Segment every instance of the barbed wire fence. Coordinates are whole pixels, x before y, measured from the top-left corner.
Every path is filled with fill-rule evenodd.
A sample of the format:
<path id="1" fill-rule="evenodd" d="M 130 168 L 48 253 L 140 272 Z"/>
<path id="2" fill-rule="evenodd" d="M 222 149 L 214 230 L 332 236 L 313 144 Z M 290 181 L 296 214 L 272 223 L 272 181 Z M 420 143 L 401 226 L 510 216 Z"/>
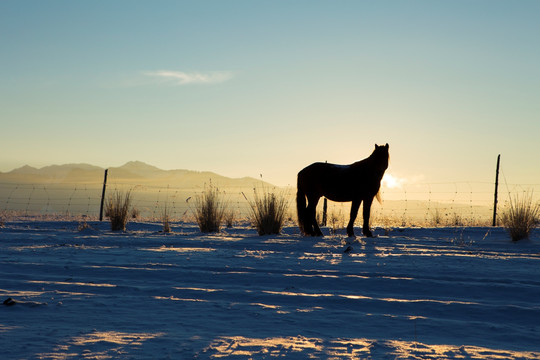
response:
<path id="1" fill-rule="evenodd" d="M 404 184 L 398 187 L 390 188 L 385 186 L 381 188 L 382 204 L 375 202 L 372 208 L 372 225 L 378 226 L 487 226 L 492 222 L 494 197 L 494 184 L 487 182 L 451 182 L 449 183 L 426 183 Z M 98 220 L 99 214 L 103 183 L 99 181 L 83 183 L 24 184 L 20 183 L 0 183 L 0 219 L 20 219 L 26 217 L 49 219 L 59 219 L 74 218 Z M 141 221 L 159 221 L 165 208 L 172 221 L 187 222 L 193 221 L 194 199 L 205 191 L 206 184 L 190 188 L 145 184 L 124 183 L 111 181 L 107 186 L 107 196 L 116 192 L 131 191 L 133 211 L 133 215 Z M 278 192 L 289 200 L 289 220 L 296 221 L 295 201 L 296 189 L 292 187 L 270 189 L 254 187 L 220 187 L 216 184 L 228 209 L 235 213 L 235 218 L 239 220 L 248 218 L 250 214 L 249 200 L 253 198 L 254 192 Z M 499 214 L 507 207 L 510 197 L 522 194 L 530 194 L 535 202 L 540 201 L 540 184 L 508 184 L 502 183 L 499 188 L 498 210 Z M 336 203 L 328 200 L 327 226 L 343 227 L 348 219 L 351 203 Z M 318 213 L 322 212 L 322 200 L 318 207 Z M 356 221 L 362 221 L 361 212 Z"/>

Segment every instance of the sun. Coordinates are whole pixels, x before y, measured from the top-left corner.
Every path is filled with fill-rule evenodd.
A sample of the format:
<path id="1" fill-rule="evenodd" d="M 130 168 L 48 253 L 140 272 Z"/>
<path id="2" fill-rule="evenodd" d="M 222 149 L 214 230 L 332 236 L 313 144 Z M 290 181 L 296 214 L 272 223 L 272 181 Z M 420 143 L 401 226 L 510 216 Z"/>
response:
<path id="1" fill-rule="evenodd" d="M 399 179 L 388 173 L 386 173 L 383 178 L 382 181 L 383 186 L 390 189 L 398 188 L 402 188 L 401 187 L 404 182 L 404 179 Z"/>

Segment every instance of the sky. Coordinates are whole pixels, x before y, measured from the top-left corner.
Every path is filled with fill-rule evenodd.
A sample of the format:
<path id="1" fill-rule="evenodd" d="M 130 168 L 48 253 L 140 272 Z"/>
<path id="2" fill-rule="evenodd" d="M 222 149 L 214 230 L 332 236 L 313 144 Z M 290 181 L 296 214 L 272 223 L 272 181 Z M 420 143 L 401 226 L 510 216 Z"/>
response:
<path id="1" fill-rule="evenodd" d="M 368 157 L 376 144 L 390 144 L 391 163 L 387 172 L 400 181 L 436 183 L 462 181 L 493 182 L 497 155 L 501 153 L 501 165 L 506 181 L 516 184 L 540 184 L 540 94 L 540 1 L 465 1 L 241 1 L 51 1 L 4 0 L 0 2 L 0 171 L 5 172 L 24 165 L 39 167 L 54 164 L 87 163 L 108 168 L 137 160 L 165 169 L 185 169 L 216 172 L 229 177 L 259 176 L 276 185 L 295 185 L 297 171 L 316 161 L 346 164 Z"/>

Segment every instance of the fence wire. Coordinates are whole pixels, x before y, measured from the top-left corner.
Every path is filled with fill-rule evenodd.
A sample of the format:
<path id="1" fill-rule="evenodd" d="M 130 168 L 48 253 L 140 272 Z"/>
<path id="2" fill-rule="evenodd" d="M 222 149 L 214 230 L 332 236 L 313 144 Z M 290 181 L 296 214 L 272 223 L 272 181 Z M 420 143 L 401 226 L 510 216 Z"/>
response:
<path id="1" fill-rule="evenodd" d="M 488 225 L 492 222 L 494 199 L 494 184 L 486 182 L 454 182 L 450 183 L 424 183 L 404 185 L 395 188 L 381 187 L 382 203 L 373 202 L 371 223 L 375 226 L 409 226 L 413 225 L 426 226 L 461 226 Z M 0 218 L 4 219 L 23 216 L 99 218 L 100 203 L 103 183 L 95 182 L 82 184 L 53 183 L 49 184 L 32 184 L 0 183 Z M 186 188 L 148 184 L 139 184 L 110 182 L 107 186 L 106 198 L 116 192 L 131 191 L 133 216 L 142 220 L 156 221 L 161 218 L 165 209 L 170 218 L 176 221 L 191 221 L 196 199 L 205 191 L 205 186 Z M 236 219 L 247 219 L 250 214 L 250 202 L 253 198 L 255 192 L 277 192 L 289 201 L 289 217 L 293 222 L 296 218 L 295 201 L 296 189 L 291 187 L 285 188 L 263 188 L 231 187 L 221 188 L 216 184 L 229 211 L 233 213 Z M 528 195 L 532 196 L 534 202 L 539 202 L 540 184 L 501 184 L 499 188 L 498 207 L 499 214 L 507 207 L 510 197 Z M 328 200 L 327 226 L 343 227 L 348 219 L 351 203 L 336 203 Z M 318 217 L 322 219 L 322 199 L 318 206 Z M 362 221 L 361 211 L 357 221 Z"/>

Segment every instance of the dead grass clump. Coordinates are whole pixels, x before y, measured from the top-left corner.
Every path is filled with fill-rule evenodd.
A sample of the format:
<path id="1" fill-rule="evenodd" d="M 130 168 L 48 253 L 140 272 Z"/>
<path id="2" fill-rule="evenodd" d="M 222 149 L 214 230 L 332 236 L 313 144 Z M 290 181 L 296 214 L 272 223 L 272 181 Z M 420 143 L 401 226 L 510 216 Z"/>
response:
<path id="1" fill-rule="evenodd" d="M 465 222 L 462 216 L 454 212 L 451 217 L 450 221 L 450 225 L 453 226 L 457 227 L 461 227 L 465 226 Z"/>
<path id="2" fill-rule="evenodd" d="M 226 206 L 221 194 L 217 188 L 211 185 L 203 191 L 202 194 L 195 197 L 195 209 L 193 210 L 195 218 L 201 232 L 206 233 L 219 232 L 225 214 Z"/>
<path id="3" fill-rule="evenodd" d="M 128 222 L 130 216 L 131 196 L 131 192 L 129 191 L 124 194 L 124 193 L 115 190 L 115 193 L 109 197 L 106 206 L 106 213 L 110 220 L 111 224 L 111 231 L 125 231 L 127 222 Z"/>
<path id="4" fill-rule="evenodd" d="M 282 230 L 288 205 L 286 198 L 283 194 L 272 193 L 265 191 L 261 196 L 255 190 L 254 195 L 254 200 L 249 202 L 252 214 L 252 221 L 259 235 L 279 234 Z"/>
<path id="5" fill-rule="evenodd" d="M 84 220 L 83 220 L 78 224 L 78 228 L 77 228 L 79 232 L 85 232 L 83 231 L 93 230 L 93 228 Z"/>
<path id="6" fill-rule="evenodd" d="M 329 221 L 328 221 L 330 229 L 330 233 L 333 235 L 337 235 L 337 234 L 340 228 L 341 229 L 345 228 L 346 220 L 341 210 L 341 208 L 337 213 L 334 211 L 331 212 L 329 217 Z"/>
<path id="7" fill-rule="evenodd" d="M 443 217 L 441 213 L 438 208 L 435 208 L 434 212 L 431 215 L 431 225 L 435 227 L 441 226 L 443 222 Z"/>
<path id="8" fill-rule="evenodd" d="M 140 218 L 141 214 L 141 212 L 138 208 L 134 207 L 133 208 L 131 212 L 131 218 L 135 220 Z"/>
<path id="9" fill-rule="evenodd" d="M 531 233 L 538 224 L 540 216 L 540 203 L 534 203 L 533 200 L 532 193 L 526 193 L 521 197 L 516 195 L 512 200 L 512 196 L 510 196 L 508 208 L 502 213 L 501 218 L 502 224 L 507 230 L 513 242 L 524 239 L 528 239 Z"/>
<path id="10" fill-rule="evenodd" d="M 224 215 L 224 217 L 225 223 L 227 228 L 232 228 L 236 219 L 237 215 L 235 211 L 231 209 L 227 211 L 226 211 Z"/>
<path id="11" fill-rule="evenodd" d="M 170 223 L 170 217 L 168 211 L 168 207 L 166 203 L 161 214 L 161 218 L 163 226 L 163 232 L 165 233 L 169 233 L 171 232 Z"/>

